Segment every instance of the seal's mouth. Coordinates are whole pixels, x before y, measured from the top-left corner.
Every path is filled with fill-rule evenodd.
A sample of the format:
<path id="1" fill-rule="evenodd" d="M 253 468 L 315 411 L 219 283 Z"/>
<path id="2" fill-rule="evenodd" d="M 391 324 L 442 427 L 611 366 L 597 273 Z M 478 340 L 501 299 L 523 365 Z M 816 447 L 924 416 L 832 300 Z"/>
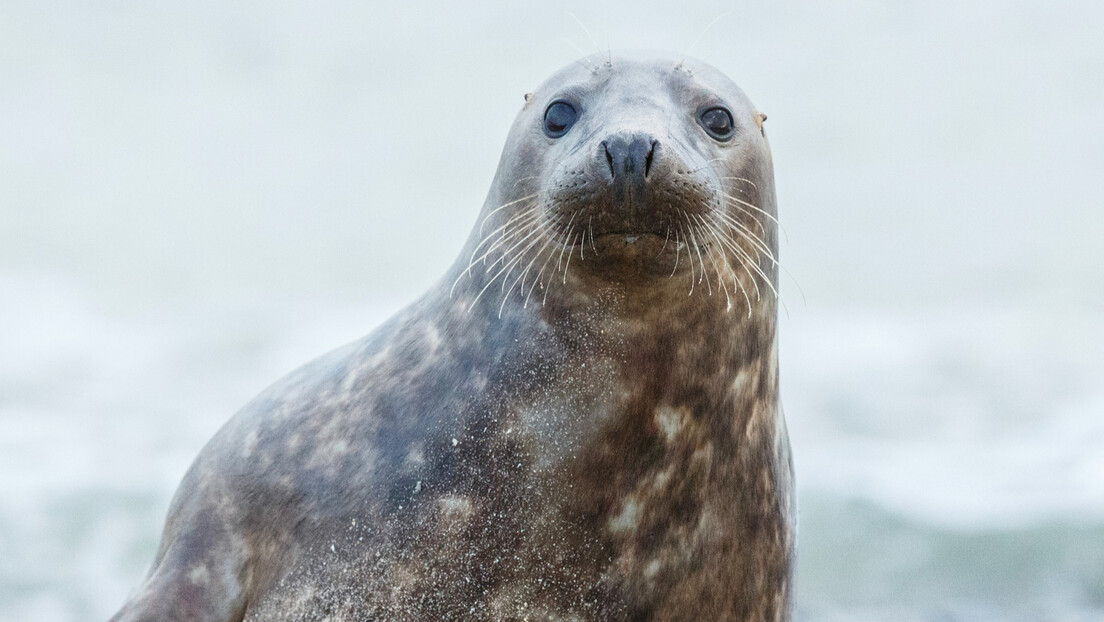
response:
<path id="1" fill-rule="evenodd" d="M 648 265 L 658 262 L 656 266 L 665 265 L 671 262 L 677 253 L 684 256 L 691 251 L 705 253 L 710 245 L 708 240 L 698 237 L 692 238 L 686 234 L 686 229 L 673 226 L 669 229 L 660 230 L 650 229 L 619 229 L 594 232 L 576 239 L 568 247 L 580 250 L 584 260 L 598 265 L 628 262 Z M 587 254 L 592 251 L 595 256 L 592 260 Z"/>
<path id="2" fill-rule="evenodd" d="M 597 240 L 610 239 L 620 239 L 623 243 L 632 244 L 642 240 L 664 239 L 666 235 L 662 232 L 650 231 L 620 230 L 622 231 L 610 231 L 598 233 L 593 237 Z"/>
<path id="3" fill-rule="evenodd" d="M 589 245 L 596 244 L 600 249 L 603 245 L 613 248 L 624 248 L 638 246 L 654 247 L 661 251 L 684 248 L 692 243 L 690 237 L 685 235 L 686 229 L 682 227 L 673 226 L 664 230 L 648 229 L 622 229 L 602 231 L 595 231 L 590 235 L 586 235 L 576 240 L 570 246 Z M 703 249 L 710 246 L 709 240 L 703 238 L 696 241 L 696 246 Z"/>

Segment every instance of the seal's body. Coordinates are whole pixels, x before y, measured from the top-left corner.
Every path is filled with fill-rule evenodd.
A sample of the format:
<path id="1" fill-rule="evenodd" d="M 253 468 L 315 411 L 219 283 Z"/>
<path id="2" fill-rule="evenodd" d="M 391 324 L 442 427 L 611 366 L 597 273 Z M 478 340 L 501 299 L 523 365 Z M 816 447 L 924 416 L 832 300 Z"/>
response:
<path id="1" fill-rule="evenodd" d="M 173 501 L 154 567 L 142 588 L 113 620 L 327 620 L 752 621 L 789 619 L 794 542 L 791 461 L 778 395 L 776 328 L 776 226 L 772 165 L 760 115 L 731 81 L 699 62 L 613 58 L 598 66 L 573 65 L 556 74 L 530 96 L 513 127 L 485 208 L 462 256 L 438 285 L 375 332 L 296 371 L 250 403 L 202 450 Z"/>

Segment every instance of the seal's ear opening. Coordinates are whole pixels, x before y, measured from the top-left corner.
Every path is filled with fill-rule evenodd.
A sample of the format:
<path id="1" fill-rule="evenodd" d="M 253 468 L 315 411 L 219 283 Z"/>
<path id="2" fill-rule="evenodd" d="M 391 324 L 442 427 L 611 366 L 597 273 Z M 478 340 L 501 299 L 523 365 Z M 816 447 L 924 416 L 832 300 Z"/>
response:
<path id="1" fill-rule="evenodd" d="M 527 93 L 523 96 L 526 103 L 528 103 L 534 94 L 531 92 Z"/>
<path id="2" fill-rule="evenodd" d="M 761 132 L 761 134 L 765 136 L 764 123 L 768 118 L 766 114 L 759 112 L 755 116 L 756 125 L 757 125 Z"/>

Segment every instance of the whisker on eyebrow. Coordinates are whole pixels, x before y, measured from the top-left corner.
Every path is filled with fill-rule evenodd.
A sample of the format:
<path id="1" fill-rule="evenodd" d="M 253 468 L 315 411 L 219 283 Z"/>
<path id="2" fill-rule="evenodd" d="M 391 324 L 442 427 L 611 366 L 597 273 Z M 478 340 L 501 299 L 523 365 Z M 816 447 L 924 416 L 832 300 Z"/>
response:
<path id="1" fill-rule="evenodd" d="M 575 20 L 590 40 L 596 49 L 599 55 L 601 54 L 601 48 L 581 19 L 574 13 L 570 11 L 564 11 Z M 576 46 L 586 59 L 588 62 L 590 59 L 590 54 L 587 54 Z M 600 67 L 594 66 L 596 67 L 587 67 L 592 73 L 596 73 Z"/>
<path id="2" fill-rule="evenodd" d="M 722 19 L 732 14 L 734 12 L 730 10 L 720 14 L 707 24 L 694 40 L 688 50 L 682 55 L 682 59 L 678 62 L 680 67 L 685 61 L 686 57 L 692 55 L 693 51 L 701 40 L 709 31 L 712 27 Z"/>

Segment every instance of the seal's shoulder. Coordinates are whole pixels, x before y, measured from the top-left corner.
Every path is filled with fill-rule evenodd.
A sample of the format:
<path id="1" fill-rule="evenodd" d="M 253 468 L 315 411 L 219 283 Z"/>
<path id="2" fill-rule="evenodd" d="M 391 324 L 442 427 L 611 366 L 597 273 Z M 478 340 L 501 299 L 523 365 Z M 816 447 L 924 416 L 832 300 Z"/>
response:
<path id="1" fill-rule="evenodd" d="M 379 392 L 388 385 L 388 362 L 401 336 L 402 317 L 395 317 L 364 337 L 324 354 L 283 376 L 243 406 L 216 434 L 202 450 L 194 466 L 235 479 L 245 478 L 257 482 L 281 477 L 325 462 L 359 443 L 366 450 L 371 448 L 380 416 L 375 404 Z"/>

